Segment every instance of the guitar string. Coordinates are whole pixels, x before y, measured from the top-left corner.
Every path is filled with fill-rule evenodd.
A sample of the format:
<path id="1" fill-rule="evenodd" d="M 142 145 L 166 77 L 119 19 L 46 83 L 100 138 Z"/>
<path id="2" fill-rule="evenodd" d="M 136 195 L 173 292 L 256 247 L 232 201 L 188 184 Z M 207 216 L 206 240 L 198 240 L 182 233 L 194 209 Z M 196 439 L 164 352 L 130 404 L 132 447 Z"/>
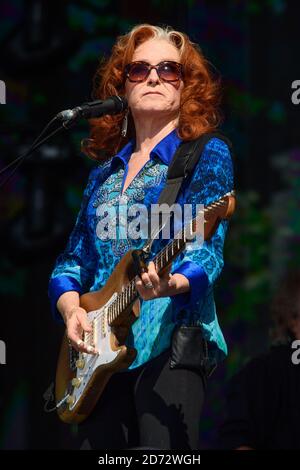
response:
<path id="1" fill-rule="evenodd" d="M 106 312 L 102 312 L 99 308 L 93 321 L 93 328 L 97 328 L 99 325 L 99 321 L 105 322 L 105 315 L 108 314 L 109 324 L 125 309 L 132 303 L 136 294 L 135 282 L 133 279 L 121 292 L 108 308 Z M 173 249 L 176 241 L 178 245 L 178 251 L 181 249 L 180 242 L 184 240 L 183 247 L 186 242 L 186 231 L 187 227 L 183 227 L 176 235 L 175 238 L 168 243 L 153 259 L 156 268 L 160 269 L 160 263 L 165 260 L 165 255 L 167 261 L 169 260 L 168 256 L 171 247 L 171 257 L 175 255 Z M 189 235 L 193 240 L 194 234 L 195 236 L 194 226 L 197 225 L 197 221 L 202 215 L 212 211 L 216 208 L 225 204 L 225 197 L 218 201 L 212 203 L 202 210 L 198 212 L 200 213 L 190 222 L 191 228 Z M 86 334 L 85 341 L 89 341 L 94 334 L 91 332 Z M 181 237 L 178 237 L 179 233 Z"/>
<path id="2" fill-rule="evenodd" d="M 132 280 L 112 303 L 104 314 L 99 309 L 93 322 L 93 326 L 97 327 L 99 323 L 98 320 L 103 321 L 103 315 L 108 312 L 108 323 L 110 324 L 122 311 L 129 306 L 134 299 L 136 292 L 134 286 L 134 280 Z M 177 249 L 181 250 L 180 242 L 184 241 L 184 245 L 186 242 L 186 226 L 177 233 L 175 238 L 167 244 L 164 248 L 153 260 L 155 264 L 156 268 L 160 269 L 160 263 L 166 259 L 168 261 L 171 250 L 171 257 L 174 256 L 174 243 L 178 243 Z M 194 230 L 194 226 L 197 225 L 197 221 L 199 217 L 217 207 L 224 205 L 225 201 L 223 200 L 211 204 L 206 208 L 200 211 L 198 215 L 190 222 L 191 228 L 189 235 L 192 240 L 195 234 Z M 93 334 L 88 332 L 87 337 L 87 341 L 89 341 Z M 181 236 L 178 237 L 179 232 Z"/>

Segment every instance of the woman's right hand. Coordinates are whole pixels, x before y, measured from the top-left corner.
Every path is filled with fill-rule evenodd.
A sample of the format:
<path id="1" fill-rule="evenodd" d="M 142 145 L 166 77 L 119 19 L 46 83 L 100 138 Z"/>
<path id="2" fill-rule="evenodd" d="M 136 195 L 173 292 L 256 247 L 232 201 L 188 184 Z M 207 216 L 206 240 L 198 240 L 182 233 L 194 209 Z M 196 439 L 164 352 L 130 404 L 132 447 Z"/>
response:
<path id="1" fill-rule="evenodd" d="M 79 306 L 75 306 L 63 316 L 66 326 L 67 332 L 67 336 L 73 348 L 80 352 L 83 352 L 95 355 L 97 352 L 94 345 L 88 345 L 82 340 L 83 332 L 92 332 L 92 328 L 88 319 L 86 310 Z"/>

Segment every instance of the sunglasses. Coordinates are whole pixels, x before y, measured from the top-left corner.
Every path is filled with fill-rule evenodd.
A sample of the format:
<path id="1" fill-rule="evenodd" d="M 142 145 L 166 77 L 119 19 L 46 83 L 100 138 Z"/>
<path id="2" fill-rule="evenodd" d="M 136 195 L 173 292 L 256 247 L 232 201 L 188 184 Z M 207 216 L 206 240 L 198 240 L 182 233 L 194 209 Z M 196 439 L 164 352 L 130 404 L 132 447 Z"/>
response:
<path id="1" fill-rule="evenodd" d="M 129 81 L 134 82 L 141 82 L 145 80 L 149 75 L 152 69 L 155 69 L 160 79 L 167 82 L 175 82 L 181 79 L 183 73 L 181 64 L 173 61 L 164 61 L 154 66 L 142 61 L 138 61 L 127 64 L 125 67 L 125 76 Z"/>

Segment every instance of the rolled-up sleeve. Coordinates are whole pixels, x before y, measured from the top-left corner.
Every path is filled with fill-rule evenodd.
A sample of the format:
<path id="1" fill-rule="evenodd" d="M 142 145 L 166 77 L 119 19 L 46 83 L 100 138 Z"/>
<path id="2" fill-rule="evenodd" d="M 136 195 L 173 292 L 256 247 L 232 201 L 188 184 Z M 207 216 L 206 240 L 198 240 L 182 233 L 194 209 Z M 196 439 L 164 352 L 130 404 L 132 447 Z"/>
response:
<path id="1" fill-rule="evenodd" d="M 223 254 L 223 248 L 228 221 L 222 220 L 210 239 L 193 248 L 191 243 L 190 249 L 185 249 L 178 259 L 173 265 L 172 274 L 179 273 L 183 275 L 189 280 L 190 288 L 188 293 L 176 295 L 172 297 L 175 307 L 179 309 L 193 307 L 203 298 L 208 287 L 213 284 L 220 274 L 224 265 Z M 183 196 L 183 204 L 191 204 L 192 208 L 193 218 L 196 214 L 197 205 L 202 204 L 207 205 L 219 199 L 229 192 L 233 190 L 233 168 L 231 154 L 229 147 L 223 140 L 216 138 L 212 138 L 206 145 L 188 186 L 185 188 Z"/>
<path id="2" fill-rule="evenodd" d="M 95 261 L 94 244 L 91 238 L 87 210 L 87 206 L 96 183 L 99 172 L 99 168 L 95 167 L 90 172 L 87 185 L 84 191 L 81 206 L 73 229 L 71 233 L 65 250 L 58 256 L 51 274 L 48 289 L 48 293 L 52 313 L 55 320 L 62 321 L 61 316 L 57 309 L 57 301 L 62 294 L 69 291 L 75 291 L 81 294 L 87 291 L 93 279 L 95 267 Z"/>

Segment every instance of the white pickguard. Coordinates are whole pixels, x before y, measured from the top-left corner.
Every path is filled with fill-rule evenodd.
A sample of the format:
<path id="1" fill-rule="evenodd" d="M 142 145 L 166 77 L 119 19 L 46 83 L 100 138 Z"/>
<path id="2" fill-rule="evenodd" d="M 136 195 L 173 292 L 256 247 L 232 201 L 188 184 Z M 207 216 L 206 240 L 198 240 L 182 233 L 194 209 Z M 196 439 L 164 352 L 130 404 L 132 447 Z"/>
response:
<path id="1" fill-rule="evenodd" d="M 72 396 L 73 396 L 75 400 L 73 404 L 68 406 L 71 411 L 75 407 L 85 390 L 93 374 L 98 367 L 104 364 L 112 362 L 118 355 L 120 351 L 112 351 L 110 343 L 110 336 L 111 330 L 107 320 L 107 310 L 110 304 L 113 302 L 117 295 L 116 292 L 101 309 L 89 312 L 88 313 L 88 318 L 92 325 L 94 321 L 98 322 L 94 326 L 94 335 L 95 347 L 99 353 L 96 356 L 91 354 L 83 353 L 80 354 L 80 359 L 84 359 L 85 365 L 83 369 L 77 368 L 76 378 L 80 379 L 80 385 L 73 388 Z"/>

